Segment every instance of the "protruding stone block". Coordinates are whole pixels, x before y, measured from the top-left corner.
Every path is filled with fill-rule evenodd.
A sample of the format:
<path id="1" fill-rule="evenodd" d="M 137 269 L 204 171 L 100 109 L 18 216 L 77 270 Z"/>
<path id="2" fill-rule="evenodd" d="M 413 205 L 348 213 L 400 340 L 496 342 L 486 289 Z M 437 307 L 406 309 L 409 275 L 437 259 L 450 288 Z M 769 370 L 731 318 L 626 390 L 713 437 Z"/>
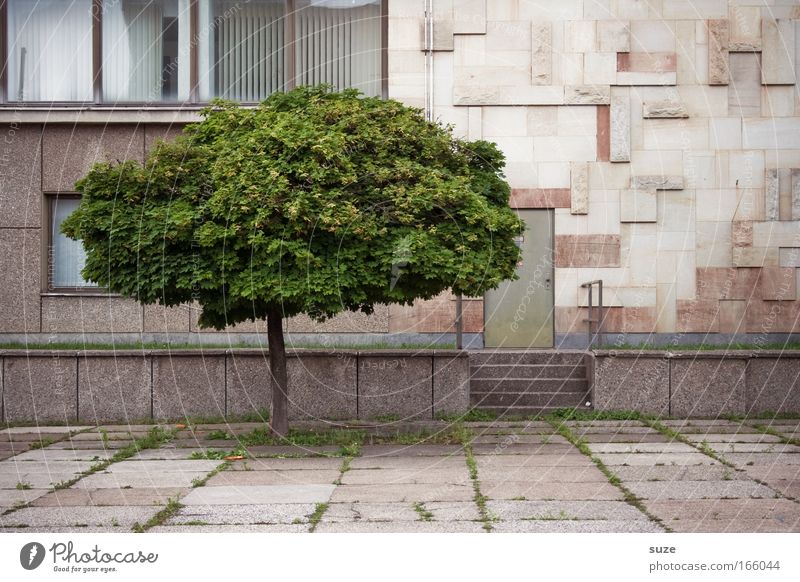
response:
<path id="1" fill-rule="evenodd" d="M 643 102 L 643 118 L 689 118 L 688 112 L 681 102 L 671 101 L 653 101 L 653 102 Z"/>
<path id="2" fill-rule="evenodd" d="M 463 85 L 456 85 L 453 90 L 453 104 L 457 106 L 502 105 L 560 105 L 564 103 L 564 86 L 513 86 Z"/>
<path id="3" fill-rule="evenodd" d="M 571 214 L 588 214 L 589 208 L 588 175 L 588 164 L 584 162 L 572 162 L 570 166 L 571 184 Z"/>
<path id="4" fill-rule="evenodd" d="M 762 21 L 762 83 L 766 85 L 794 85 L 796 81 L 795 60 L 795 32 L 793 20 L 787 19 L 772 20 L 765 17 Z"/>
<path id="5" fill-rule="evenodd" d="M 453 0 L 441 0 L 435 3 L 433 10 L 433 28 L 432 49 L 435 51 L 454 51 L 454 40 L 453 38 L 455 25 L 454 20 L 454 11 Z"/>
<path id="6" fill-rule="evenodd" d="M 774 247 L 752 247 L 754 246 L 740 247 L 736 246 L 732 248 L 732 265 L 735 267 L 754 267 L 777 266 L 779 258 L 778 248 Z"/>
<path id="7" fill-rule="evenodd" d="M 519 209 L 532 208 L 570 208 L 572 203 L 571 200 L 571 190 L 564 188 L 537 188 L 535 189 L 512 189 L 509 205 L 513 208 Z"/>
<path id="8" fill-rule="evenodd" d="M 610 115 L 610 156 L 609 158 L 611 162 L 630 162 L 631 140 L 631 123 L 630 100 L 629 90 L 615 88 L 611 94 Z"/>
<path id="9" fill-rule="evenodd" d="M 719 329 L 719 302 L 715 300 L 679 300 L 676 301 L 676 331 L 679 333 L 718 333 Z"/>
<path id="10" fill-rule="evenodd" d="M 600 52 L 609 52 L 626 53 L 630 52 L 630 26 L 628 21 L 618 20 L 603 20 L 597 22 L 597 35 Z"/>
<path id="11" fill-rule="evenodd" d="M 710 85 L 728 85 L 730 76 L 729 69 L 729 27 L 728 20 L 710 20 L 707 22 L 708 34 L 708 81 Z"/>
<path id="12" fill-rule="evenodd" d="M 552 85 L 552 24 L 549 22 L 532 23 L 532 29 L 531 36 L 532 40 L 531 53 L 531 85 Z"/>
<path id="13" fill-rule="evenodd" d="M 485 34 L 486 30 L 486 0 L 459 0 L 457 8 L 453 11 L 454 25 L 453 34 Z"/>
<path id="14" fill-rule="evenodd" d="M 652 74 L 671 72 L 676 72 L 677 68 L 677 58 L 675 52 L 663 53 L 659 53 L 643 52 L 639 53 L 619 52 L 617 55 L 617 72 L 632 72 Z"/>
<path id="15" fill-rule="evenodd" d="M 783 267 L 800 268 L 800 247 L 779 248 L 779 266 Z"/>
<path id="16" fill-rule="evenodd" d="M 132 422 L 151 418 L 151 366 L 150 357 L 136 352 L 83 352 L 78 355 L 78 419 L 84 423 L 99 423 L 111 421 Z"/>
<path id="17" fill-rule="evenodd" d="M 4 356 L 3 361 L 3 407 L 6 422 L 29 421 L 41 422 L 52 421 L 67 423 L 77 421 L 77 364 L 74 352 L 57 351 L 51 352 L 42 350 L 31 352 L 23 356 Z"/>
<path id="18" fill-rule="evenodd" d="M 610 88 L 606 86 L 594 85 L 582 85 L 578 86 L 566 86 L 564 89 L 564 100 L 567 105 L 596 105 L 609 104 L 610 100 Z"/>
<path id="19" fill-rule="evenodd" d="M 670 176 L 648 175 L 642 175 L 631 177 L 631 188 L 639 190 L 645 189 L 666 190 L 684 190 L 684 180 L 683 176 Z"/>
<path id="20" fill-rule="evenodd" d="M 752 221 L 740 221 L 734 220 L 731 224 L 731 241 L 734 247 L 751 247 L 753 244 L 753 225 Z"/>
<path id="21" fill-rule="evenodd" d="M 765 169 L 765 216 L 767 221 L 775 221 L 779 220 L 780 205 L 779 180 L 779 173 L 777 169 Z"/>
<path id="22" fill-rule="evenodd" d="M 556 267 L 620 267 L 620 254 L 621 248 L 619 235 L 555 235 L 555 244 L 554 261 Z"/>
<path id="23" fill-rule="evenodd" d="M 620 192 L 620 222 L 627 223 L 657 222 L 657 198 L 655 189 L 646 189 L 644 190 L 624 190 Z"/>
<path id="24" fill-rule="evenodd" d="M 791 170 L 791 189 L 792 193 L 791 204 L 791 220 L 800 220 L 800 169 L 795 168 Z"/>
<path id="25" fill-rule="evenodd" d="M 760 51 L 762 46 L 761 39 L 761 8 L 757 6 L 739 6 L 731 4 L 730 9 L 730 31 L 729 52 L 747 52 Z"/>

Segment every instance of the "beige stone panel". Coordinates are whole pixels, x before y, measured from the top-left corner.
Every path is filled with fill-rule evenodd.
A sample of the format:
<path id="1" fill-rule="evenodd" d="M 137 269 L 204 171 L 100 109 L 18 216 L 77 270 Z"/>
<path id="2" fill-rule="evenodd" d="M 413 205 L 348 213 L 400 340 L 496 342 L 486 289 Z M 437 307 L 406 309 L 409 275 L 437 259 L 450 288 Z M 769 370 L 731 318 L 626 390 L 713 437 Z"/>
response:
<path id="1" fill-rule="evenodd" d="M 725 187 L 743 188 L 746 189 L 764 187 L 764 151 L 749 150 L 740 152 L 734 151 L 728 152 L 728 176 L 727 183 L 723 183 Z"/>
<path id="2" fill-rule="evenodd" d="M 583 83 L 590 85 L 614 85 L 616 82 L 617 69 L 616 71 L 616 53 L 606 52 L 596 52 L 592 53 L 587 53 L 584 57 L 584 72 Z"/>
<path id="3" fill-rule="evenodd" d="M 596 135 L 597 127 L 596 107 L 561 106 L 557 108 L 557 135 L 562 136 L 580 136 L 588 138 L 592 138 Z"/>
<path id="4" fill-rule="evenodd" d="M 602 279 L 605 285 L 616 287 L 620 287 L 631 286 L 630 279 L 630 269 L 626 267 L 619 268 L 613 267 L 591 267 L 587 268 L 578 268 L 578 278 L 579 282 L 584 282 L 598 279 Z"/>
<path id="5" fill-rule="evenodd" d="M 554 274 L 554 306 L 562 306 L 573 307 L 577 305 L 579 284 L 578 281 L 578 270 L 573 268 L 557 268 Z"/>
<path id="6" fill-rule="evenodd" d="M 487 22 L 486 41 L 487 50 L 492 51 L 502 50 L 515 51 L 529 51 L 531 46 L 531 25 L 530 21 L 515 20 L 503 21 L 493 21 Z"/>
<path id="7" fill-rule="evenodd" d="M 569 208 L 555 208 L 554 235 L 583 235 L 587 234 L 588 228 L 588 215 L 572 215 Z"/>
<path id="8" fill-rule="evenodd" d="M 388 46 L 392 47 L 392 50 L 423 50 L 424 22 L 422 16 L 425 10 L 421 10 L 416 15 L 403 17 L 389 17 L 388 22 Z M 396 2 L 393 4 L 400 4 Z"/>
<path id="9" fill-rule="evenodd" d="M 433 80 L 433 101 L 436 107 L 455 105 L 452 100 L 454 81 L 453 52 L 438 52 L 434 54 L 434 70 L 438 71 Z"/>
<path id="10" fill-rule="evenodd" d="M 696 217 L 695 210 L 695 192 L 691 190 L 671 191 L 664 191 L 658 190 L 657 195 L 658 212 L 657 217 L 658 230 L 666 232 L 693 232 L 695 228 Z"/>
<path id="11" fill-rule="evenodd" d="M 622 88 L 613 88 L 611 96 L 610 113 L 610 156 L 609 158 L 611 162 L 629 162 L 631 159 L 631 96 L 629 90 Z"/>
<path id="12" fill-rule="evenodd" d="M 696 215 L 698 221 L 733 221 L 739 201 L 736 189 L 713 189 L 709 190 L 699 189 L 696 192 Z"/>
<path id="13" fill-rule="evenodd" d="M 599 162 L 597 163 L 589 164 L 589 187 L 592 189 L 628 189 L 630 184 L 631 166 L 628 164 L 621 164 L 605 162 Z"/>
<path id="14" fill-rule="evenodd" d="M 709 124 L 707 119 L 699 118 L 674 120 L 668 119 L 650 119 L 644 120 L 643 131 L 645 149 L 657 150 L 664 149 L 670 150 L 685 149 L 696 149 L 705 150 L 709 149 Z"/>
<path id="15" fill-rule="evenodd" d="M 588 227 L 587 232 L 591 234 L 619 234 L 620 230 L 620 212 L 619 191 L 615 190 L 593 190 L 589 192 L 589 204 Z"/>
<path id="16" fill-rule="evenodd" d="M 729 50 L 746 52 L 751 51 L 759 51 L 761 47 L 761 12 L 759 7 L 754 5 L 750 6 L 743 6 L 731 4 L 729 8 L 730 34 Z"/>
<path id="17" fill-rule="evenodd" d="M 551 189 L 570 188 L 570 164 L 565 162 L 545 162 L 537 164 L 539 170 L 537 171 L 539 188 Z"/>
<path id="18" fill-rule="evenodd" d="M 800 268 L 800 248 L 794 247 L 796 248 L 779 248 L 779 267 L 785 267 Z"/>
<path id="19" fill-rule="evenodd" d="M 668 21 L 660 19 L 655 19 L 651 20 L 635 20 L 630 23 L 631 37 L 631 53 L 646 53 L 675 52 L 675 35 Z M 621 14 L 619 18 L 625 18 Z"/>
<path id="20" fill-rule="evenodd" d="M 781 170 L 777 169 L 767 169 L 765 172 L 765 214 L 766 220 L 774 221 L 779 219 L 780 185 Z"/>
<path id="21" fill-rule="evenodd" d="M 709 47 L 707 43 L 703 44 L 697 44 L 695 47 L 695 60 L 693 64 L 695 77 L 695 83 L 699 84 L 704 86 L 708 84 L 709 78 L 709 68 L 708 70 L 709 60 L 708 55 L 709 51 Z"/>
<path id="22" fill-rule="evenodd" d="M 453 14 L 454 20 L 454 33 L 459 35 L 474 34 L 484 34 L 486 31 L 486 8 L 487 0 L 458 0 L 457 7 Z"/>
<path id="23" fill-rule="evenodd" d="M 588 164 L 580 162 L 573 162 L 570 164 L 571 214 L 587 214 L 590 208 L 588 182 Z"/>
<path id="24" fill-rule="evenodd" d="M 781 19 L 775 20 L 768 18 L 763 18 L 761 23 L 762 39 L 762 83 L 766 85 L 792 85 L 796 82 L 795 71 L 795 30 L 793 22 L 788 19 Z"/>
<path id="25" fill-rule="evenodd" d="M 710 151 L 694 151 L 689 150 L 682 152 L 683 164 L 683 171 L 686 188 L 693 189 L 708 189 L 717 187 L 724 181 L 723 170 L 720 161 L 720 157 L 716 152 Z M 727 175 L 727 163 L 725 163 L 724 171 Z"/>
<path id="26" fill-rule="evenodd" d="M 796 86 L 780 86 L 774 85 L 772 86 L 764 86 L 761 90 L 761 115 L 764 117 L 789 117 L 794 115 L 795 100 L 797 92 Z"/>
<path id="27" fill-rule="evenodd" d="M 518 8 L 519 0 L 486 0 L 486 14 L 487 20 L 500 21 L 506 21 L 519 19 L 525 16 L 521 17 Z"/>
<path id="28" fill-rule="evenodd" d="M 676 329 L 676 311 L 677 307 L 676 300 L 676 289 L 674 284 L 660 284 L 656 286 L 657 292 L 657 304 L 656 308 L 657 312 L 656 331 L 660 333 L 674 332 Z"/>
<path id="29" fill-rule="evenodd" d="M 142 306 L 133 300 L 116 296 L 98 297 L 74 296 L 47 296 L 42 298 L 42 332 L 87 333 L 122 333 L 141 332 L 143 323 Z"/>
<path id="30" fill-rule="evenodd" d="M 487 58 L 486 39 L 485 35 L 456 35 L 454 38 L 454 66 L 482 66 L 487 64 Z M 415 51 L 423 61 L 424 66 L 425 53 L 420 51 Z M 390 50 L 390 55 L 396 51 Z"/>
<path id="31" fill-rule="evenodd" d="M 5 333 L 38 333 L 40 329 L 40 322 L 41 254 L 40 229 L 15 228 L 11 229 L 1 228 L 0 233 L 0 273 L 2 273 L 3 285 L 0 295 L 0 330 Z"/>
<path id="32" fill-rule="evenodd" d="M 616 84 L 620 86 L 673 86 L 677 84 L 677 72 L 647 72 L 617 71 L 617 77 Z"/>
<path id="33" fill-rule="evenodd" d="M 622 224 L 620 228 L 622 249 L 621 253 L 621 264 L 630 271 L 629 285 L 634 286 L 655 286 L 657 277 L 657 262 L 653 259 L 656 255 L 657 249 L 657 239 L 656 224 L 651 224 L 641 223 L 637 224 Z"/>
<path id="34" fill-rule="evenodd" d="M 731 223 L 723 222 L 707 222 L 697 221 L 695 235 L 696 249 L 696 259 L 698 267 L 732 267 L 731 244 Z"/>
<path id="35" fill-rule="evenodd" d="M 630 166 L 632 174 L 637 175 L 681 175 L 684 173 L 683 162 L 683 153 L 679 150 L 673 150 L 661 149 L 659 150 L 634 150 L 631 154 L 631 162 Z"/>
<path id="36" fill-rule="evenodd" d="M 666 90 L 677 92 L 678 98 L 685 107 L 690 117 L 724 117 L 729 115 L 728 110 L 728 88 L 723 86 L 688 85 Z M 655 91 L 655 88 L 651 88 L 650 91 Z"/>
<path id="37" fill-rule="evenodd" d="M 564 102 L 569 105 L 608 105 L 610 102 L 610 88 L 606 86 L 594 85 L 568 85 L 564 87 Z"/>
<path id="38" fill-rule="evenodd" d="M 606 267 L 619 267 L 620 261 L 620 235 L 605 235 L 589 234 L 576 236 L 568 235 L 556 235 L 555 240 L 554 262 L 556 267 L 587 267 L 591 266 Z"/>
<path id="39" fill-rule="evenodd" d="M 519 3 L 518 14 L 520 19 L 535 21 L 562 21 L 579 20 L 583 18 L 583 12 L 584 0 L 561 0 L 557 2 L 548 2 L 521 0 Z M 489 0 L 491 4 L 495 0 Z"/>
<path id="40" fill-rule="evenodd" d="M 523 137 L 528 135 L 527 128 L 528 108 L 523 106 L 505 107 L 501 107 L 487 106 L 482 108 L 482 126 L 483 135 L 488 138 L 496 136 L 513 137 Z"/>
<path id="41" fill-rule="evenodd" d="M 689 114 L 683 104 L 678 101 L 666 100 L 660 101 L 643 102 L 643 118 L 688 118 Z"/>
<path id="42" fill-rule="evenodd" d="M 531 35 L 532 40 L 531 51 L 531 84 L 536 85 L 548 85 L 552 84 L 553 68 L 552 29 L 550 22 L 535 22 L 532 24 Z"/>
<path id="43" fill-rule="evenodd" d="M 782 219 L 780 222 L 776 221 L 771 221 L 768 217 L 766 222 L 754 222 L 754 243 L 756 246 L 761 245 L 787 247 L 800 247 L 800 221 L 788 219 Z"/>
<path id="44" fill-rule="evenodd" d="M 748 149 L 800 149 L 800 117 L 781 119 L 779 124 L 774 119 L 743 119 L 743 148 Z"/>
<path id="45" fill-rule="evenodd" d="M 564 34 L 565 36 L 565 51 L 577 53 L 582 53 L 597 52 L 596 20 L 575 20 L 565 22 Z"/>
<path id="46" fill-rule="evenodd" d="M 785 168 L 778 169 L 779 175 L 779 220 L 788 221 L 792 220 L 792 200 L 793 196 L 792 185 L 792 170 Z"/>
<path id="47" fill-rule="evenodd" d="M 505 137 L 495 136 L 492 141 L 494 141 L 504 153 L 508 162 L 521 162 L 532 163 L 534 160 L 534 138 L 528 137 Z M 486 123 L 484 123 L 484 130 L 487 128 Z"/>
<path id="48" fill-rule="evenodd" d="M 534 159 L 538 162 L 558 162 L 581 161 L 595 161 L 596 157 L 596 140 L 570 136 L 565 137 L 533 137 Z"/>
<path id="49" fill-rule="evenodd" d="M 691 20 L 680 20 L 675 23 L 676 45 L 677 73 L 677 81 L 679 85 L 697 83 L 696 62 L 695 64 L 697 46 L 695 40 L 695 22 Z"/>
<path id="50" fill-rule="evenodd" d="M 467 139 L 469 131 L 469 115 L 468 108 L 448 106 L 435 106 L 433 112 L 436 120 L 443 125 L 448 125 L 452 126 L 454 136 L 461 139 Z"/>
<path id="51" fill-rule="evenodd" d="M 390 50 L 388 56 L 389 77 L 392 79 L 393 75 L 402 73 L 409 74 L 414 74 L 424 76 L 425 66 L 424 53 L 417 50 Z"/>
<path id="52" fill-rule="evenodd" d="M 729 25 L 728 20 L 711 19 L 707 21 L 708 33 L 708 83 L 711 85 L 728 85 L 730 76 L 729 71 L 729 52 L 728 48 L 729 40 Z"/>
<path id="53" fill-rule="evenodd" d="M 527 161 L 514 161 L 507 162 L 504 171 L 507 181 L 512 188 L 539 188 L 538 173 L 538 165 Z"/>
<path id="54" fill-rule="evenodd" d="M 657 302 L 656 291 L 656 287 L 612 287 L 604 284 L 603 291 L 603 301 L 604 307 L 655 307 Z M 579 287 L 577 300 L 579 307 L 588 307 L 588 289 Z M 597 293 L 595 289 L 593 298 L 594 304 L 597 305 Z"/>
<path id="55" fill-rule="evenodd" d="M 478 86 L 457 86 L 453 88 L 453 105 L 558 105 L 564 103 L 564 88 L 560 86 L 497 86 L 482 85 Z"/>
<path id="56" fill-rule="evenodd" d="M 568 85 L 569 86 L 582 85 L 584 76 L 584 53 L 569 53 L 563 52 L 554 55 L 553 64 L 554 62 L 554 68 L 558 74 L 558 84 Z"/>
<path id="57" fill-rule="evenodd" d="M 729 116 L 752 117 L 759 116 L 761 112 L 761 79 L 760 67 L 761 55 L 757 53 L 730 54 L 730 83 L 728 87 Z"/>
<path id="58" fill-rule="evenodd" d="M 531 106 L 527 108 L 527 125 L 528 135 L 536 137 L 551 136 L 556 136 L 558 129 L 558 107 L 554 106 Z"/>
<path id="59" fill-rule="evenodd" d="M 454 0 L 440 0 L 433 5 L 433 22 L 432 49 L 436 51 L 452 51 L 454 47 L 453 40 L 454 31 L 453 8 Z"/>
<path id="60" fill-rule="evenodd" d="M 731 242 L 734 247 L 751 247 L 753 243 L 753 225 L 752 221 L 741 221 L 735 220 L 730 223 L 731 233 Z"/>
<path id="61" fill-rule="evenodd" d="M 687 300 L 677 299 L 677 312 L 676 331 L 680 333 L 718 333 L 719 329 L 719 302 L 712 300 Z"/>
<path id="62" fill-rule="evenodd" d="M 713 118 L 709 119 L 709 148 L 716 150 L 737 150 L 741 149 L 742 137 L 741 122 L 741 118 L 737 117 L 727 117 L 725 118 Z"/>
<path id="63" fill-rule="evenodd" d="M 624 190 L 620 191 L 620 207 L 619 216 L 621 222 L 656 222 L 657 218 L 657 211 L 656 192 L 653 188 L 649 190 Z"/>
<path id="64" fill-rule="evenodd" d="M 800 167 L 800 150 L 796 149 L 789 150 L 765 150 L 764 152 L 765 168 L 771 169 L 778 168 L 796 168 Z"/>
<path id="65" fill-rule="evenodd" d="M 473 141 L 478 140 L 483 138 L 482 127 L 483 126 L 482 115 L 483 107 L 469 107 L 468 129 L 468 140 Z"/>
<path id="66" fill-rule="evenodd" d="M 780 300 L 785 301 L 789 300 L 794 301 L 797 295 L 796 284 L 796 272 L 794 268 L 783 268 L 775 266 L 771 266 L 762 268 L 759 279 L 760 285 L 760 297 L 764 300 Z"/>
<path id="67" fill-rule="evenodd" d="M 110 125 L 50 125 L 44 129 L 42 141 L 42 191 L 74 191 L 74 183 L 86 174 L 93 164 L 103 161 L 133 161 L 142 162 L 144 154 L 144 126 Z"/>
<path id="68" fill-rule="evenodd" d="M 728 14 L 728 0 L 662 0 L 662 14 L 664 19 L 693 18 L 705 19 L 718 18 L 726 18 Z"/>
<path id="69" fill-rule="evenodd" d="M 719 333 L 744 333 L 745 329 L 745 311 L 747 302 L 743 300 L 723 300 L 719 302 Z"/>
<path id="70" fill-rule="evenodd" d="M 779 262 L 779 256 L 778 249 L 774 247 L 762 247 L 753 246 L 749 247 L 732 247 L 732 264 L 736 267 L 755 267 L 778 266 Z"/>
<path id="71" fill-rule="evenodd" d="M 390 2 L 388 8 L 388 15 L 390 19 L 395 18 L 405 18 L 418 17 L 424 13 L 425 5 L 425 0 L 406 0 L 403 2 Z"/>
<path id="72" fill-rule="evenodd" d="M 598 21 L 597 26 L 598 49 L 602 52 L 630 52 L 630 23 L 626 21 L 613 19 L 612 20 Z"/>
<path id="73" fill-rule="evenodd" d="M 658 249 L 666 251 L 694 251 L 696 246 L 696 231 L 658 231 L 657 238 Z"/>
<path id="74" fill-rule="evenodd" d="M 795 168 L 791 170 L 791 189 L 792 193 L 791 198 L 791 220 L 800 220 L 800 169 Z"/>

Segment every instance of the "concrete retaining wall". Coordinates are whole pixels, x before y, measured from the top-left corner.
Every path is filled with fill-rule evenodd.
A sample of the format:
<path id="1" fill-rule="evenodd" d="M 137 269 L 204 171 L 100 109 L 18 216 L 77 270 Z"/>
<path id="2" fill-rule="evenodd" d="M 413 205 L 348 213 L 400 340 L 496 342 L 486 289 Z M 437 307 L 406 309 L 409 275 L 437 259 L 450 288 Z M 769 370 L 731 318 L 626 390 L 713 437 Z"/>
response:
<path id="1" fill-rule="evenodd" d="M 209 350 L 96 351 L 0 350 L 2 391 L 0 414 L 5 422 L 55 421 L 87 423 L 149 419 L 177 419 L 189 416 L 237 416 L 269 408 L 271 399 L 268 353 L 259 349 Z M 451 350 L 393 351 L 335 351 L 296 350 L 288 352 L 290 418 L 366 419 L 384 415 L 428 419 L 440 415 L 467 411 L 469 404 L 469 362 L 466 352 Z"/>
<path id="2" fill-rule="evenodd" d="M 800 412 L 800 352 L 765 351 L 717 351 L 682 353 L 646 351 L 595 351 L 593 371 L 593 397 L 595 410 L 633 410 L 660 415 L 699 417 L 711 417 L 727 414 L 754 414 L 767 411 L 782 412 Z"/>

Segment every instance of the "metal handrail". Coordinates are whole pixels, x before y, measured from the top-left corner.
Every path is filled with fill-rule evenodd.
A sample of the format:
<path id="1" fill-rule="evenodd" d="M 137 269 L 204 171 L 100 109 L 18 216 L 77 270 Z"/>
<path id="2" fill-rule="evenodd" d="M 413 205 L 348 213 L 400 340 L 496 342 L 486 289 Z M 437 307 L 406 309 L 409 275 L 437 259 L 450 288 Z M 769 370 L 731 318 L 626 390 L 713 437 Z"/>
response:
<path id="1" fill-rule="evenodd" d="M 588 325 L 589 343 L 589 347 L 594 347 L 595 343 L 602 344 L 602 330 L 604 313 L 603 298 L 603 280 L 594 280 L 580 284 L 581 288 L 588 288 L 588 313 L 585 321 Z M 594 285 L 598 285 L 598 315 L 596 319 L 592 318 L 593 310 L 593 293 Z M 593 335 L 592 331 L 592 324 L 597 324 Z"/>

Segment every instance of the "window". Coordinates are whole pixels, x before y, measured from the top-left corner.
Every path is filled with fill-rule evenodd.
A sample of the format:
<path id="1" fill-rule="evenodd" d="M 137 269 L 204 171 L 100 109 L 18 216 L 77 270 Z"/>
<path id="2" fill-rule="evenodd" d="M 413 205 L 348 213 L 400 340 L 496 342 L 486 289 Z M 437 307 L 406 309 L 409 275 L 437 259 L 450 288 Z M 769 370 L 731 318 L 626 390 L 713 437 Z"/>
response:
<path id="1" fill-rule="evenodd" d="M 57 195 L 48 197 L 50 222 L 48 262 L 48 290 L 91 288 L 96 288 L 96 284 L 84 280 L 81 273 L 85 263 L 85 253 L 81 242 L 72 240 L 63 234 L 60 229 L 63 222 L 69 215 L 77 209 L 80 199 L 74 196 Z"/>
<path id="2" fill-rule="evenodd" d="M 330 84 L 337 90 L 352 86 L 373 97 L 385 92 L 385 34 L 388 0 L 9 0 L 0 3 L 0 22 L 6 22 L 6 41 L 0 48 L 8 67 L 0 70 L 0 102 L 26 103 L 68 102 L 85 103 L 200 103 L 218 97 L 249 103 L 259 102 L 274 92 L 300 85 Z"/>
<path id="3" fill-rule="evenodd" d="M 7 20 L 9 28 L 7 53 L 8 101 L 92 101 L 92 0 L 11 0 L 7 3 L 8 9 Z"/>

